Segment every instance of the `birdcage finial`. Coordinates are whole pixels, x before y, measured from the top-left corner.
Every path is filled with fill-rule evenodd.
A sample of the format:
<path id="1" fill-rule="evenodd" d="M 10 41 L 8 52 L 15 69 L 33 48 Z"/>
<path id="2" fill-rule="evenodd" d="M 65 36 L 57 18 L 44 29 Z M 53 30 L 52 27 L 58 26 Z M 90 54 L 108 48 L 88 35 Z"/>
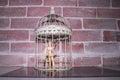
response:
<path id="1" fill-rule="evenodd" d="M 51 8 L 50 14 L 55 14 L 55 11 L 53 5 Z"/>

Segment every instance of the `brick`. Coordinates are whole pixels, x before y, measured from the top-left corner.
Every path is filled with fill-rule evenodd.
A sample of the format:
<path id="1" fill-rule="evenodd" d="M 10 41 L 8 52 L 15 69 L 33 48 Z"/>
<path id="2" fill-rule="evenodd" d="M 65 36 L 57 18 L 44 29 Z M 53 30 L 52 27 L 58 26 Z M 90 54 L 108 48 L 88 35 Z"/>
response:
<path id="1" fill-rule="evenodd" d="M 53 6 L 77 6 L 77 0 L 44 0 L 44 4 L 46 5 Z"/>
<path id="2" fill-rule="evenodd" d="M 112 54 L 116 55 L 119 54 L 120 50 L 119 48 L 119 44 L 117 43 L 86 43 L 85 45 L 85 49 L 86 53 L 95 54 L 101 54 L 108 55 Z"/>
<path id="3" fill-rule="evenodd" d="M 0 17 L 13 17 L 17 16 L 18 17 L 27 15 L 26 14 L 26 8 L 22 7 L 0 7 Z"/>
<path id="4" fill-rule="evenodd" d="M 31 41 L 35 41 L 35 32 L 32 30 L 31 29 L 29 36 L 30 34 L 30 39 Z"/>
<path id="5" fill-rule="evenodd" d="M 84 45 L 81 43 L 73 43 L 72 46 L 72 53 L 75 53 L 80 54 L 84 53 Z"/>
<path id="6" fill-rule="evenodd" d="M 116 20 L 112 19 L 84 19 L 83 22 L 83 27 L 86 29 L 117 29 L 116 22 Z"/>
<path id="7" fill-rule="evenodd" d="M 103 37 L 104 41 L 120 41 L 120 32 L 118 31 L 104 31 L 103 35 L 105 35 Z"/>
<path id="8" fill-rule="evenodd" d="M 110 0 L 79 0 L 79 6 L 90 7 L 109 7 L 110 5 Z"/>
<path id="9" fill-rule="evenodd" d="M 63 8 L 63 16 L 68 17 L 96 17 L 96 10 L 92 8 Z"/>
<path id="10" fill-rule="evenodd" d="M 27 62 L 29 67 L 31 67 L 35 66 L 35 56 L 29 56 L 28 58 L 28 62 Z"/>
<path id="11" fill-rule="evenodd" d="M 12 19 L 11 20 L 11 27 L 13 28 L 26 29 L 35 29 L 36 27 L 36 23 L 37 25 L 38 19 L 36 18 L 14 18 Z"/>
<path id="12" fill-rule="evenodd" d="M 28 31 L 24 30 L 0 30 L 0 41 L 15 41 L 28 40 L 29 35 Z"/>
<path id="13" fill-rule="evenodd" d="M 83 57 L 81 58 L 79 57 L 74 60 L 74 65 L 75 67 L 86 66 L 97 66 L 101 64 L 101 58 L 99 57 Z"/>
<path id="14" fill-rule="evenodd" d="M 24 42 L 22 43 L 12 43 L 11 46 L 11 52 L 16 53 L 25 53 L 23 54 L 30 53 L 34 53 L 35 51 L 34 50 L 35 48 L 34 43 Z"/>
<path id="15" fill-rule="evenodd" d="M 19 55 L 0 55 L 0 66 L 22 66 L 26 63 L 25 56 Z"/>
<path id="16" fill-rule="evenodd" d="M 120 65 L 120 57 L 104 57 L 103 60 L 103 65 L 106 66 L 111 66 Z"/>
<path id="17" fill-rule="evenodd" d="M 120 14 L 118 13 L 120 13 L 120 9 L 104 9 L 101 8 L 97 9 L 97 17 L 100 18 L 120 18 Z"/>
<path id="18" fill-rule="evenodd" d="M 0 6 L 6 6 L 8 4 L 8 0 L 0 0 Z"/>
<path id="19" fill-rule="evenodd" d="M 120 0 L 112 0 L 112 7 L 120 7 Z"/>
<path id="20" fill-rule="evenodd" d="M 68 23 L 70 24 L 70 28 L 75 29 L 81 29 L 82 27 L 82 25 L 81 20 L 77 19 L 68 19 Z"/>
<path id="21" fill-rule="evenodd" d="M 41 5 L 42 4 L 42 0 L 10 0 L 9 3 L 9 5 L 16 5 L 18 6 L 21 5 L 19 6 L 23 5 L 21 6 L 26 5 Z"/>
<path id="22" fill-rule="evenodd" d="M 1 17 L 0 22 L 0 28 L 5 28 L 9 27 L 9 19 L 2 19 Z"/>
<path id="23" fill-rule="evenodd" d="M 118 27 L 120 30 L 120 20 L 118 20 L 117 24 L 118 22 Z"/>
<path id="24" fill-rule="evenodd" d="M 9 52 L 9 43 L 0 43 L 0 52 Z"/>
<path id="25" fill-rule="evenodd" d="M 101 41 L 102 37 L 101 36 L 101 32 L 96 30 L 97 31 L 93 31 L 89 30 L 91 31 L 87 30 L 74 30 L 72 33 L 72 40 L 75 41 Z"/>
<path id="26" fill-rule="evenodd" d="M 31 16 L 45 16 L 49 14 L 50 14 L 50 7 L 29 7 L 28 10 L 28 14 L 26 15 Z M 61 15 L 61 8 L 55 8 L 55 13 Z"/>
<path id="27" fill-rule="evenodd" d="M 48 14 L 49 14 L 50 10 L 50 8 L 46 7 L 29 7 L 28 10 L 28 16 L 44 16 Z"/>

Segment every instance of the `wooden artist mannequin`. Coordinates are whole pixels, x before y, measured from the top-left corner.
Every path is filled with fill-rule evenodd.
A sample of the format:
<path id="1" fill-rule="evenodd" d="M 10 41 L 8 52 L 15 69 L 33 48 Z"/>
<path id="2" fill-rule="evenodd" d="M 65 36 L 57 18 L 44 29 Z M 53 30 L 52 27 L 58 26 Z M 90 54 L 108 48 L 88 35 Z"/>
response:
<path id="1" fill-rule="evenodd" d="M 55 65 L 54 67 L 54 57 L 53 53 L 55 49 L 56 45 L 57 44 L 50 42 L 52 41 L 49 41 L 47 46 L 46 49 L 47 56 L 46 54 L 45 58 L 46 56 L 44 66 L 46 66 L 46 61 L 48 61 L 47 67 L 49 68 L 47 69 L 54 69 Z"/>

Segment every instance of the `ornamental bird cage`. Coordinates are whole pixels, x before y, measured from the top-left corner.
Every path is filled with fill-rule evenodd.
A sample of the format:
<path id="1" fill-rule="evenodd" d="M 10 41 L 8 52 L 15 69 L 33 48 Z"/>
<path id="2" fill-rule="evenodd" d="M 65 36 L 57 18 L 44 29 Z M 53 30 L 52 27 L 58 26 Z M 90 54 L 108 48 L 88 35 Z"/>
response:
<path id="1" fill-rule="evenodd" d="M 39 20 L 37 24 L 37 28 L 35 30 L 36 49 L 35 52 L 36 50 L 35 59 L 35 68 L 39 70 L 67 70 L 72 68 L 72 59 L 71 46 L 72 48 L 71 43 L 71 33 L 72 31 L 69 26 L 67 22 L 64 17 L 61 17 L 61 16 L 54 13 L 54 7 L 51 8 L 51 13 L 48 15 L 43 17 Z"/>

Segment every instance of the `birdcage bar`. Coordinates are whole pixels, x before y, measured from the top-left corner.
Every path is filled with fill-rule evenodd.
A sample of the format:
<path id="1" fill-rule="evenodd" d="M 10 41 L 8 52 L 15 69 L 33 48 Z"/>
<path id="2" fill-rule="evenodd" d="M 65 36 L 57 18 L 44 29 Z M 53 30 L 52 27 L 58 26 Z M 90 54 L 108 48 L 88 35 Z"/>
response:
<path id="1" fill-rule="evenodd" d="M 46 46 L 45 44 L 46 48 L 48 44 L 47 41 L 47 35 L 45 35 L 46 39 Z M 45 62 L 44 64 L 45 66 L 46 64 L 45 69 L 47 69 L 47 64 Z M 46 54 L 46 49 L 45 52 Z M 44 55 L 44 54 L 43 53 L 43 55 Z"/>
<path id="2" fill-rule="evenodd" d="M 69 43 L 71 46 L 68 47 L 70 47 L 70 51 L 68 52 L 72 52 L 72 45 L 71 36 L 69 35 L 70 40 Z M 73 64 L 72 58 L 72 54 L 70 54 L 70 59 L 69 57 L 70 61 L 70 67 L 72 67 L 72 62 Z"/>
<path id="3" fill-rule="evenodd" d="M 67 47 L 66 44 L 66 39 L 65 40 L 65 51 L 64 55 L 65 55 L 64 61 L 64 65 L 67 66 L 66 64 L 67 64 L 66 58 L 67 58 L 66 54 L 67 56 L 66 47 Z M 66 33 L 65 36 L 66 37 Z"/>

